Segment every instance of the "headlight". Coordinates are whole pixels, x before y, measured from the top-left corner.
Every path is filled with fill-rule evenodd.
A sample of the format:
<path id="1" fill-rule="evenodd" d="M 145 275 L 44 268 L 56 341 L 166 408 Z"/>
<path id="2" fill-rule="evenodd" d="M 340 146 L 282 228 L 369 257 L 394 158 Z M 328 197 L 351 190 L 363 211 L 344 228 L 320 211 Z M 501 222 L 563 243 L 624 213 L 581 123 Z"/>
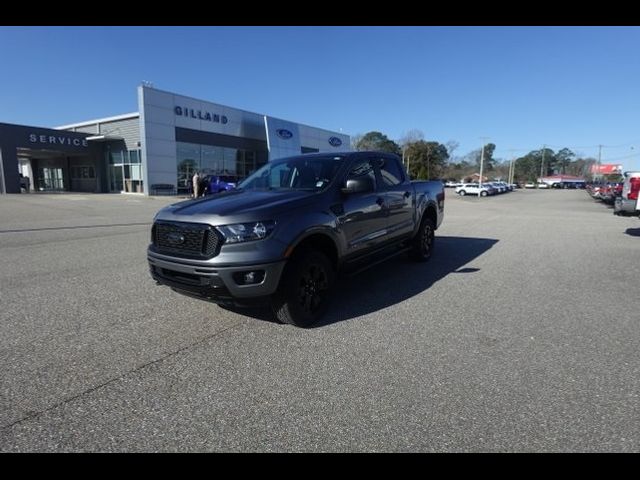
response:
<path id="1" fill-rule="evenodd" d="M 275 221 L 261 221 L 259 222 L 254 222 L 221 226 L 215 227 L 225 236 L 225 243 L 237 243 L 264 239 L 272 232 L 275 226 Z"/>

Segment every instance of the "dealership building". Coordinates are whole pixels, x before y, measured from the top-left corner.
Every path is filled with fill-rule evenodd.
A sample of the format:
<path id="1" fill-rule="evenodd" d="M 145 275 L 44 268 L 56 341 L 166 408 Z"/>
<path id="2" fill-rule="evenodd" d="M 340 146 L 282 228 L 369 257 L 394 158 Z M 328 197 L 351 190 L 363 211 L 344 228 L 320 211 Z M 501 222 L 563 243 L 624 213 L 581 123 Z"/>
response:
<path id="1" fill-rule="evenodd" d="M 138 112 L 50 128 L 0 123 L 0 193 L 19 193 L 26 177 L 31 191 L 107 192 L 149 194 L 183 194 L 189 191 L 190 180 L 195 171 L 241 179 L 269 161 L 302 153 L 350 151 L 350 139 L 348 135 L 163 91 L 145 85 L 138 87 Z"/>

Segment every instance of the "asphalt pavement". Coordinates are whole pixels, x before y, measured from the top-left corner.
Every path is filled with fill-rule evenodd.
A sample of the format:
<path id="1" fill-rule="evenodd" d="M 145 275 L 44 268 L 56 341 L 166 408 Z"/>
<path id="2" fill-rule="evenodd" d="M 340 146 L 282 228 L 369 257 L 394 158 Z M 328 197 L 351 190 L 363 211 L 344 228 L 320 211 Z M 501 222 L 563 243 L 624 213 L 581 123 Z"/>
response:
<path id="1" fill-rule="evenodd" d="M 265 311 L 236 312 L 176 293 L 151 281 L 145 255 L 153 213 L 174 199 L 118 195 L 8 195 L 0 197 L 0 452 L 120 451 L 359 452 L 581 452 L 604 451 L 636 452 L 640 450 L 640 315 L 638 299 L 640 276 L 640 219 L 617 216 L 582 190 L 520 191 L 489 198 L 458 197 L 448 188 L 443 225 L 437 232 L 435 256 L 424 265 L 399 257 L 341 282 L 327 317 L 312 330 L 277 324 Z"/>

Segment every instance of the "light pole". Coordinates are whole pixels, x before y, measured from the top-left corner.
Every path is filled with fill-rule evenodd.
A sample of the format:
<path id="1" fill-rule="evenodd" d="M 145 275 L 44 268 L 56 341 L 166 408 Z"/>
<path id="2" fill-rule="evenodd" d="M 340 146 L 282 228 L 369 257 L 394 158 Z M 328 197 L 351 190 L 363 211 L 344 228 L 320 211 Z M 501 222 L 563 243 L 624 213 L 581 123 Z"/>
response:
<path id="1" fill-rule="evenodd" d="M 484 145 L 483 143 L 481 154 L 480 170 L 479 175 L 479 184 L 478 195 L 480 198 L 481 194 L 482 185 L 483 171 L 484 151 Z"/>
<path id="2" fill-rule="evenodd" d="M 481 195 L 482 184 L 483 174 L 484 152 L 484 149 L 485 145 L 484 141 L 488 139 L 490 137 L 480 137 L 481 140 L 483 140 L 481 153 L 480 172 L 479 182 L 478 197 L 482 196 Z"/>
<path id="3" fill-rule="evenodd" d="M 597 167 L 597 171 L 600 184 L 601 182 L 602 184 L 602 178 L 603 178 L 602 174 L 601 159 L 602 145 L 599 145 L 598 160 Z"/>
<path id="4" fill-rule="evenodd" d="M 543 183 L 543 175 L 544 161 L 545 157 L 546 145 L 543 145 L 542 153 L 541 168 L 540 179 L 540 183 Z"/>
<path id="5" fill-rule="evenodd" d="M 508 180 L 510 186 L 511 185 L 514 183 L 515 166 L 514 161 L 516 160 L 512 157 L 510 164 L 510 168 Z"/>
<path id="6" fill-rule="evenodd" d="M 512 185 L 514 180 L 515 170 L 515 161 L 514 150 L 512 149 L 510 150 L 509 150 L 511 154 L 511 158 L 509 171 L 508 180 L 509 185 Z"/>

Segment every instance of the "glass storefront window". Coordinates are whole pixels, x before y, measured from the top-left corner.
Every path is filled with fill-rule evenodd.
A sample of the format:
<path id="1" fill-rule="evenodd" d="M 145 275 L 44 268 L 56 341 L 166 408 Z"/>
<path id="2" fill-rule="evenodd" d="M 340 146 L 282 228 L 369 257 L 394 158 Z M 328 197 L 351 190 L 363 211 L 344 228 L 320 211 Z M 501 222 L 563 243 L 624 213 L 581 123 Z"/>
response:
<path id="1" fill-rule="evenodd" d="M 134 180 L 142 180 L 142 172 L 141 165 L 131 165 L 131 179 Z"/>
<path id="2" fill-rule="evenodd" d="M 74 166 L 70 168 L 71 174 L 71 178 L 76 179 L 95 179 L 95 171 L 93 166 Z"/>
<path id="3" fill-rule="evenodd" d="M 143 193 L 142 168 L 140 150 L 135 150 L 117 150 L 109 151 L 108 156 L 109 165 L 108 174 L 110 191 L 115 192 L 128 192 Z M 88 175 L 96 175 L 91 166 Z M 84 172 L 81 176 L 84 177 Z"/>
<path id="4" fill-rule="evenodd" d="M 127 153 L 129 153 L 129 162 L 132 164 L 136 164 L 141 162 L 140 157 L 140 151 L 138 150 L 131 150 Z"/>
<path id="5" fill-rule="evenodd" d="M 201 172 L 207 174 L 217 174 L 223 169 L 224 159 L 223 152 L 224 148 L 207 145 L 202 145 L 201 168 Z"/>
<path id="6" fill-rule="evenodd" d="M 229 148 L 224 148 L 224 161 L 222 171 L 221 173 L 225 175 L 230 175 L 234 176 L 237 175 L 238 151 L 237 149 Z"/>
<path id="7" fill-rule="evenodd" d="M 109 163 L 112 164 L 119 164 L 124 163 L 124 152 L 120 150 L 121 151 L 110 151 L 109 154 Z"/>
<path id="8" fill-rule="evenodd" d="M 240 178 L 245 178 L 255 171 L 257 169 L 256 166 L 255 153 L 252 151 L 238 151 L 238 162 L 237 173 Z"/>
<path id="9" fill-rule="evenodd" d="M 177 142 L 177 178 L 178 194 L 188 193 L 192 187 L 191 180 L 195 171 L 208 175 L 224 175 L 241 180 L 250 174 L 258 168 L 256 152 L 224 147 Z"/>
<path id="10" fill-rule="evenodd" d="M 181 142 L 177 142 L 177 187 L 178 193 L 184 193 L 190 191 L 191 185 L 191 179 L 195 171 L 200 170 L 201 149 L 202 151 L 201 145 Z"/>

